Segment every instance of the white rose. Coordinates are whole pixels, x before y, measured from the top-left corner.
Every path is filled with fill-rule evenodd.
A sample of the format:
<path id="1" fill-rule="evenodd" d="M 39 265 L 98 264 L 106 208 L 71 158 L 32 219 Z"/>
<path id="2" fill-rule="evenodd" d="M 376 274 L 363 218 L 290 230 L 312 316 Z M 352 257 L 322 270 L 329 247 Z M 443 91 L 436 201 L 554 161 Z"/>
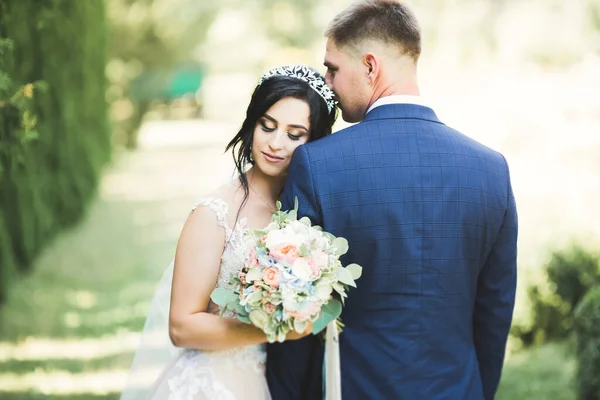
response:
<path id="1" fill-rule="evenodd" d="M 295 245 L 298 249 L 303 242 L 303 238 L 299 235 L 290 230 L 279 230 L 271 231 L 267 234 L 266 243 L 267 248 L 272 249 L 276 248 L 282 245 Z"/>
<path id="2" fill-rule="evenodd" d="M 316 295 L 318 299 L 323 300 L 327 300 L 331 294 L 333 290 L 333 288 L 330 282 L 326 280 L 322 279 L 323 280 L 320 280 L 316 287 Z"/>
<path id="3" fill-rule="evenodd" d="M 313 274 L 312 268 L 311 267 L 306 259 L 302 257 L 300 257 L 293 263 L 292 268 L 292 273 L 298 278 L 306 281 L 310 280 L 310 279 Z"/>
<path id="4" fill-rule="evenodd" d="M 308 235 L 311 228 L 299 221 L 294 221 L 289 225 L 294 232 L 298 234 L 304 235 Z"/>
<path id="5" fill-rule="evenodd" d="M 285 310 L 296 310 L 298 305 L 297 296 L 296 292 L 293 290 L 284 287 L 281 292 L 282 296 L 282 304 Z"/>

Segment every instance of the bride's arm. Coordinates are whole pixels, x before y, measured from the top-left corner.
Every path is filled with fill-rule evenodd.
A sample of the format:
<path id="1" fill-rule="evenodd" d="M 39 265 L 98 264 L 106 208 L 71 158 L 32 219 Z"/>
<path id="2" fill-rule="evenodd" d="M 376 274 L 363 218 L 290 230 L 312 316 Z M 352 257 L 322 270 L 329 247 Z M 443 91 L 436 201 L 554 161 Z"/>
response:
<path id="1" fill-rule="evenodd" d="M 198 207 L 188 218 L 182 230 L 177 247 L 175 258 L 169 319 L 169 334 L 174 346 L 204 350 L 221 350 L 267 342 L 265 334 L 262 330 L 233 318 L 222 318 L 209 312 L 210 296 L 215 287 L 220 267 L 220 263 L 225 241 L 225 230 L 218 223 L 214 213 L 207 207 Z M 291 340 L 298 339 L 307 335 L 290 332 L 286 339 Z M 310 334 L 310 328 L 305 333 Z"/>
<path id="2" fill-rule="evenodd" d="M 209 207 L 198 207 L 188 218 L 182 230 L 176 250 L 169 320 L 169 333 L 174 346 L 204 350 L 218 350 L 244 346 L 266 342 L 266 337 L 260 329 L 232 318 L 222 318 L 208 312 L 210 297 L 217 281 L 225 240 L 225 230 L 219 226 L 214 213 Z"/>

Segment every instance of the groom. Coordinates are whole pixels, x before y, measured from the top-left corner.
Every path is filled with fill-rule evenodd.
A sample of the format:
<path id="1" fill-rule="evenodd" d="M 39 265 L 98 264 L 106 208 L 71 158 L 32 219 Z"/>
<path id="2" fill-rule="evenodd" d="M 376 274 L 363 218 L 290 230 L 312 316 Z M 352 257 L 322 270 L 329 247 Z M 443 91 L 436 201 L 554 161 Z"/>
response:
<path id="1" fill-rule="evenodd" d="M 349 294 L 342 316 L 345 327 L 340 339 L 343 399 L 422 400 L 439 399 L 462 400 L 493 399 L 499 382 L 515 298 L 517 242 L 517 216 L 507 163 L 503 156 L 442 123 L 418 93 L 417 64 L 421 49 L 420 28 L 410 8 L 392 0 L 367 0 L 356 4 L 337 15 L 328 28 L 325 61 L 328 83 L 337 95 L 344 120 L 359 123 L 323 139 L 299 147 L 294 154 L 283 196 L 284 207 L 290 208 L 298 196 L 301 214 L 331 233 L 348 239 L 350 249 L 342 262 L 363 265 L 363 274 Z M 319 337 L 311 336 L 300 340 L 268 345 L 267 375 L 273 400 L 322 399 L 322 372 L 323 350 Z"/>

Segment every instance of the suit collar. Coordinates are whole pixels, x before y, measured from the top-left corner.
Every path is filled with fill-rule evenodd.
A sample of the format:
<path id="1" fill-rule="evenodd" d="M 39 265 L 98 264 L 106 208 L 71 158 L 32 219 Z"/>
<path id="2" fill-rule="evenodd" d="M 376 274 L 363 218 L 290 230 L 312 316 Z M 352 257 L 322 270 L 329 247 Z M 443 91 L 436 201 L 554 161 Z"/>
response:
<path id="1" fill-rule="evenodd" d="M 378 106 L 370 111 L 365 117 L 363 121 L 367 121 L 387 119 L 418 119 L 430 121 L 442 124 L 442 123 L 431 108 L 420 105 L 404 103 L 406 104 L 390 104 Z"/>

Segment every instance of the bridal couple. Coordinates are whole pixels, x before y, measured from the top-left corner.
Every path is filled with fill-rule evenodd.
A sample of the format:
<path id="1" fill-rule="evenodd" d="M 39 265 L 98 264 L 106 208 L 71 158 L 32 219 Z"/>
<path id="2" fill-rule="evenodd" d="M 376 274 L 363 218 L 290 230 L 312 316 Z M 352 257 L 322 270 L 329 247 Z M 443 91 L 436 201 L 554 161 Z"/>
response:
<path id="1" fill-rule="evenodd" d="M 174 260 L 158 288 L 123 399 L 182 400 L 228 399 L 251 400 L 301 400 L 324 399 L 324 350 L 321 338 L 309 333 L 290 333 L 283 343 L 268 344 L 263 331 L 233 318 L 221 317 L 210 296 L 215 287 L 230 288 L 230 278 L 239 273 L 247 250 L 242 239 L 245 230 L 267 226 L 278 199 L 289 210 L 298 198 L 299 215 L 348 240 L 350 249 L 342 261 L 364 266 L 357 288 L 350 291 L 342 316 L 345 327 L 339 339 L 342 399 L 423 400 L 492 400 L 498 387 L 515 298 L 517 217 L 507 162 L 503 156 L 442 123 L 418 92 L 417 65 L 421 50 L 420 27 L 409 7 L 393 0 L 367 0 L 356 3 L 337 15 L 326 29 L 325 77 L 303 64 L 272 69 L 261 78 L 251 98 L 244 123 L 226 148 L 232 151 L 239 177 L 198 202 L 183 225 Z M 331 134 L 338 106 L 345 121 L 357 124 Z M 153 378 L 151 387 L 139 386 L 145 371 Z M 158 351 L 155 340 L 169 343 L 171 351 Z"/>

